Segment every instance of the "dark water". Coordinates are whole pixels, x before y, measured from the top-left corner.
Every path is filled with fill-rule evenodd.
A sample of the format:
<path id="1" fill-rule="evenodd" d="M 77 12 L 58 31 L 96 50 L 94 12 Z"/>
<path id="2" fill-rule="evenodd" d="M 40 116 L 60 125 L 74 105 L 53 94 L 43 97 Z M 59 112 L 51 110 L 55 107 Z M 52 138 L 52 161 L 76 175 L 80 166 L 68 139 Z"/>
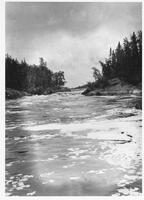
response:
<path id="1" fill-rule="evenodd" d="M 86 195 L 107 196 L 112 195 L 116 196 L 123 195 L 141 195 L 141 116 L 141 111 L 134 109 L 127 108 L 127 103 L 135 97 L 127 97 L 119 98 L 114 96 L 104 97 L 86 97 L 81 95 L 79 91 L 74 92 L 60 93 L 44 96 L 38 96 L 26 97 L 15 100 L 10 100 L 6 102 L 6 191 L 7 195 L 29 196 L 36 195 L 63 195 Z"/>

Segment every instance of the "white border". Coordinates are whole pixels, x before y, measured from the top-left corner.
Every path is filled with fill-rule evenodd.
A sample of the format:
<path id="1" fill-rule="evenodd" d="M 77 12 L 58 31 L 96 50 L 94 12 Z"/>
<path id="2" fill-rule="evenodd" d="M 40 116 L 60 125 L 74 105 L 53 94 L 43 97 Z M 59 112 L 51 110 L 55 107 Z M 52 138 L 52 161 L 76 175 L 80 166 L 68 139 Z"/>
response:
<path id="1" fill-rule="evenodd" d="M 144 199 L 144 192 L 142 194 L 142 196 L 138 196 L 134 197 L 130 196 L 126 197 L 120 196 L 122 197 L 109 197 L 99 196 L 101 197 L 95 196 L 85 196 L 87 197 L 81 196 L 82 197 L 74 196 L 69 197 L 67 196 L 63 197 L 59 196 L 52 196 L 54 197 L 48 196 L 44 196 L 42 197 L 38 196 L 28 197 L 14 196 L 6 197 L 5 194 L 5 2 L 117 2 L 125 2 L 123 3 L 130 2 L 141 2 L 143 3 L 143 0 L 123 0 L 119 1 L 113 0 L 110 1 L 106 0 L 100 1 L 92 0 L 88 1 L 82 0 L 77 1 L 77 0 L 68 1 L 62 0 L 64 1 L 58 0 L 54 1 L 54 0 L 49 1 L 45 0 L 39 1 L 41 0 L 29 0 L 31 1 L 25 0 L 7 0 L 9 1 L 4 0 L 0 0 L 0 198 L 1 200 L 8 199 L 18 200 L 19 199 L 23 200 L 27 199 L 31 199 L 31 198 L 36 200 L 43 199 L 48 199 L 52 200 L 59 199 L 64 200 L 68 199 L 72 200 L 77 199 L 83 199 L 87 200 L 92 199 L 101 200 L 110 199 L 123 199 L 132 200 L 139 199 L 137 200 Z M 144 40 L 143 42 L 143 53 L 144 51 Z M 144 85 L 144 78 L 142 81 L 142 85 Z M 144 191 L 144 179 L 143 181 L 143 191 Z M 144 3 L 142 6 L 142 10 L 143 12 L 144 5 Z M 142 31 L 143 29 L 143 19 L 142 21 Z M 142 19 L 144 17 L 142 11 Z M 143 71 L 143 78 L 144 76 L 144 69 Z M 144 158 L 143 160 L 143 167 L 144 165 Z M 144 143 L 142 141 L 142 147 Z M 143 101 L 143 106 L 144 104 L 144 99 Z M 142 152 L 143 150 L 144 148 L 142 148 Z"/>

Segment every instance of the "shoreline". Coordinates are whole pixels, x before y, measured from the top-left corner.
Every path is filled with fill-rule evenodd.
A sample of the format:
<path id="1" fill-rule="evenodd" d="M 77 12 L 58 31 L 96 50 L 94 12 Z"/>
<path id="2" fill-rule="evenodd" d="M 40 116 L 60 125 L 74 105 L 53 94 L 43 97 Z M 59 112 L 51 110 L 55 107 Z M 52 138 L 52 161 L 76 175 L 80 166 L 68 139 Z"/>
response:
<path id="1" fill-rule="evenodd" d="M 108 81 L 108 85 L 107 86 L 102 88 L 103 87 L 98 87 L 92 88 L 88 87 L 80 94 L 87 96 L 115 96 L 113 95 L 120 96 L 131 95 L 135 95 L 136 99 L 132 102 L 131 102 L 135 108 L 140 109 L 142 109 L 142 88 L 139 84 L 139 86 L 135 86 L 131 84 L 128 84 L 119 80 L 118 78 L 115 78 Z"/>
<path id="2" fill-rule="evenodd" d="M 114 78 L 112 79 L 111 79 L 107 81 L 107 85 L 105 87 L 101 86 L 97 87 L 96 86 L 90 87 L 88 86 L 84 91 L 82 94 L 87 96 L 100 95 L 98 96 L 103 95 L 124 95 L 131 94 L 142 95 L 142 86 L 141 84 L 137 85 L 133 85 L 120 80 L 119 78 Z"/>
<path id="3" fill-rule="evenodd" d="M 45 90 L 37 89 L 39 90 L 35 89 L 26 91 L 21 91 L 10 88 L 6 88 L 5 93 L 5 99 L 8 100 L 12 100 L 13 98 L 13 100 L 24 97 L 25 96 L 41 95 L 48 95 L 59 92 L 70 92 L 71 90 L 72 89 L 65 87 L 61 87 L 63 88 L 48 88 Z"/>

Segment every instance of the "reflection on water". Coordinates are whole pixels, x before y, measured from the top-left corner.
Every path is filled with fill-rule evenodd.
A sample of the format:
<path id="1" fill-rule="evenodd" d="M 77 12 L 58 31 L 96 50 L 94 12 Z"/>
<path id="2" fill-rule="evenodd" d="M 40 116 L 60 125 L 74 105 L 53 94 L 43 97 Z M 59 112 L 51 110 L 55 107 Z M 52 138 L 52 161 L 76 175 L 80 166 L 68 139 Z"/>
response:
<path id="1" fill-rule="evenodd" d="M 6 191 L 7 195 L 19 195 L 23 196 L 44 195 L 79 195 L 81 196 L 86 195 L 107 196 L 111 195 L 115 196 L 128 195 L 141 195 L 141 175 L 141 111 L 127 108 L 127 102 L 134 97 L 119 98 L 115 96 L 104 97 L 88 97 L 82 96 L 79 91 L 70 93 L 71 92 L 53 94 L 48 96 L 36 96 L 26 97 L 15 100 L 10 100 L 6 102 Z"/>

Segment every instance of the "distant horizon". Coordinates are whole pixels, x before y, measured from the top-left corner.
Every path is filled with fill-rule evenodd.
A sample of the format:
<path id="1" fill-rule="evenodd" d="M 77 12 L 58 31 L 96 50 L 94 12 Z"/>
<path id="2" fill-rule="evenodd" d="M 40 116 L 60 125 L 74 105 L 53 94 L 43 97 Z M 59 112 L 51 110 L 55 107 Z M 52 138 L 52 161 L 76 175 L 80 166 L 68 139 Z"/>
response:
<path id="1" fill-rule="evenodd" d="M 100 68 L 98 61 L 103 60 L 108 56 L 110 47 L 115 48 L 118 42 L 122 42 L 125 37 L 130 37 L 131 32 L 136 32 L 142 29 L 142 2 L 127 2 L 115 3 L 81 2 L 82 3 L 74 2 L 16 2 L 6 2 L 6 53 L 20 61 L 25 59 L 28 64 L 39 64 L 39 57 L 43 57 L 47 63 L 49 69 L 53 71 L 57 71 L 59 70 L 64 71 L 66 82 L 67 80 L 66 87 L 76 87 L 81 86 L 90 81 L 94 81 L 92 74 L 92 67 Z"/>

